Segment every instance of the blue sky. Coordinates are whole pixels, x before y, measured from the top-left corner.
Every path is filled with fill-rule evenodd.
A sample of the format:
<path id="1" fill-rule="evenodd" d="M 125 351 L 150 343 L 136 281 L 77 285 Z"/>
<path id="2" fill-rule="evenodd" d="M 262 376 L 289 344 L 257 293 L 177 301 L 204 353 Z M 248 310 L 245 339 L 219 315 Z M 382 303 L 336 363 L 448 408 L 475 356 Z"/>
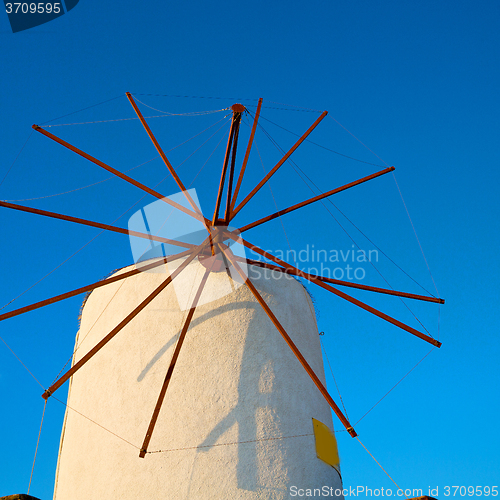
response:
<path id="1" fill-rule="evenodd" d="M 496 2 L 307 2 L 192 2 L 188 4 L 153 1 L 143 4 L 82 0 L 70 13 L 42 26 L 12 35 L 6 15 L 0 16 L 1 116 L 0 198 L 33 206 L 105 222 L 125 224 L 133 211 L 124 212 L 143 195 L 117 178 L 66 195 L 50 196 L 108 179 L 108 174 L 32 131 L 30 127 L 119 96 L 111 101 L 50 123 L 57 124 L 130 118 L 135 116 L 124 94 L 131 91 L 147 106 L 174 113 L 217 110 L 239 101 L 254 111 L 257 98 L 264 97 L 261 125 L 286 150 L 295 138 L 274 123 L 301 135 L 324 109 L 330 112 L 310 138 L 317 143 L 373 165 L 350 160 L 306 142 L 294 156 L 294 161 L 324 191 L 392 165 L 441 296 L 447 300 L 440 312 L 440 350 L 435 350 L 356 427 L 362 441 L 402 488 L 439 487 L 442 498 L 445 485 L 493 486 L 498 479 L 498 359 L 500 355 L 496 306 L 499 273 L 498 234 L 499 23 L 500 8 Z M 310 285 L 329 359 L 351 420 L 356 422 L 431 349 L 426 343 Z M 100 231 L 2 209 L 2 259 L 0 307 L 10 302 L 92 239 Z M 41 389 L 6 347 L 0 343 L 0 386 L 4 395 L 1 415 L 0 496 L 27 491 L 43 404 Z M 335 197 L 335 205 L 412 277 L 433 293 L 433 285 L 391 173 Z M 0 323 L 0 334 L 44 386 L 49 385 L 71 354 L 82 297 Z M 95 281 L 133 260 L 125 235 L 103 234 L 3 311 Z M 139 123 L 132 120 L 56 127 L 49 130 L 123 171 L 155 158 L 155 151 Z M 353 243 L 322 205 L 282 217 L 286 233 L 293 248 L 351 249 Z M 64 408 L 55 401 L 49 401 L 30 493 L 43 499 L 51 498 Z M 392 487 L 390 480 L 356 441 L 338 433 L 345 486 Z M 167 151 L 221 119 L 223 112 L 203 116 L 150 119 L 158 138 Z M 270 183 L 280 209 L 312 196 L 289 164 Z M 219 148 L 195 182 L 203 209 L 210 214 L 213 205 L 222 152 Z M 248 232 L 248 240 L 271 250 L 288 249 L 279 220 Z M 398 299 L 361 292 L 352 294 L 417 328 L 418 324 Z M 178 169 L 188 185 L 227 129 L 223 129 Z M 420 294 L 420 288 L 381 255 L 377 266 L 393 287 Z M 268 188 L 239 217 L 242 225 L 277 209 Z M 154 186 L 167 175 L 161 162 L 156 159 L 130 173 L 140 181 Z M 407 302 L 432 335 L 438 335 L 438 306 Z M 177 166 L 209 137 L 210 131 L 168 154 Z M 262 132 L 255 138 L 267 170 L 280 158 Z M 363 249 L 374 248 L 333 206 L 326 205 Z M 262 166 L 254 150 L 243 194 L 262 177 Z M 368 266 L 364 283 L 385 286 L 380 277 Z M 177 191 L 170 178 L 159 185 L 166 196 Z M 10 172 L 10 167 L 29 136 L 29 140 Z M 329 374 L 330 393 L 338 396 Z"/>

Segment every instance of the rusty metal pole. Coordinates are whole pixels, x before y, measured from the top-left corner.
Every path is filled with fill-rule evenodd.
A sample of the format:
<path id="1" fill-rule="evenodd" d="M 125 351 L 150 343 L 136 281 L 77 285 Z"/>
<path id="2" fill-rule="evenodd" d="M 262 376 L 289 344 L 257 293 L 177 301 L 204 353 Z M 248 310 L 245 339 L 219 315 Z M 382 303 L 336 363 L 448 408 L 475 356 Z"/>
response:
<path id="1" fill-rule="evenodd" d="M 283 164 L 293 153 L 319 124 L 326 116 L 329 113 L 325 110 L 320 116 L 302 136 L 298 140 L 292 147 L 273 168 L 260 182 L 247 196 L 234 210 L 232 213 L 232 217 L 236 216 L 237 214 L 263 186 L 276 172 Z"/>
<path id="2" fill-rule="evenodd" d="M 233 216 L 232 211 L 233 213 L 234 208 L 241 185 L 244 175 L 253 143 L 254 138 L 263 100 L 262 98 L 259 98 L 258 104 L 250 136 L 245 155 L 237 182 L 230 205 L 230 215 L 229 220 L 231 220 Z"/>
<path id="3" fill-rule="evenodd" d="M 366 304 L 323 282 L 319 279 L 313 277 L 252 244 L 240 237 L 238 238 L 228 231 L 227 236 L 234 240 L 239 242 L 248 248 L 265 257 L 275 263 L 293 271 L 299 276 L 304 278 L 331 292 L 347 301 L 400 328 L 437 347 L 441 347 L 442 343 L 435 339 L 417 330 Z"/>
<path id="4" fill-rule="evenodd" d="M 243 232 L 280 216 L 286 214 L 320 200 L 341 192 L 348 189 L 363 183 L 381 176 L 395 170 L 395 167 L 390 167 L 383 170 L 357 180 L 327 192 L 314 197 L 265 217 L 240 228 L 239 231 Z"/>
<path id="5" fill-rule="evenodd" d="M 214 263 L 212 263 L 212 266 L 206 270 L 193 301 L 192 305 L 188 313 L 178 340 L 168 369 L 149 425 L 146 434 L 144 441 L 139 454 L 139 458 L 144 458 L 146 454 L 164 399 L 175 368 L 176 363 L 188 330 L 199 300 Z"/>
<path id="6" fill-rule="evenodd" d="M 51 139 L 70 150 L 120 178 L 168 204 L 189 215 L 205 223 L 206 221 L 203 216 L 190 210 L 159 193 L 112 167 L 86 153 L 35 124 L 32 127 L 34 130 Z"/>
<path id="7" fill-rule="evenodd" d="M 191 252 L 191 254 L 173 273 L 130 313 L 118 325 L 84 356 L 69 370 L 45 391 L 42 396 L 44 399 L 48 399 L 55 391 L 111 340 L 151 302 L 186 268 L 189 264 L 208 244 L 208 237 L 204 243 Z"/>
<path id="8" fill-rule="evenodd" d="M 190 254 L 192 250 L 186 250 L 186 251 L 167 257 L 165 257 L 158 261 L 151 263 L 121 274 L 73 290 L 17 309 L 0 315 L 0 321 L 26 313 L 37 309 L 66 299 L 95 289 L 127 278 L 146 271 L 176 260 Z"/>
<path id="9" fill-rule="evenodd" d="M 154 235 L 131 230 L 107 224 L 100 223 L 57 213 L 20 205 L 0 201 L 0 207 L 8 208 L 35 214 L 67 221 L 102 229 L 128 235 L 156 241 L 186 248 L 194 248 L 196 245 L 181 242 Z"/>
<path id="10" fill-rule="evenodd" d="M 300 363 L 306 371 L 325 399 L 352 437 L 356 437 L 357 433 L 331 397 L 325 387 L 301 353 L 286 331 L 251 281 L 243 272 L 229 249 L 221 247 L 226 256 L 250 290 L 277 329 Z"/>
<path id="11" fill-rule="evenodd" d="M 168 159 L 160 145 L 156 139 L 134 100 L 131 93 L 127 92 L 126 95 L 133 108 L 147 133 L 175 181 L 185 196 L 191 206 L 198 216 L 202 217 L 200 210 L 190 195 Z M 208 228 L 209 220 L 204 218 L 204 221 Z"/>
<path id="12" fill-rule="evenodd" d="M 435 303 L 444 304 L 445 300 L 441 298 L 431 297 L 382 288 L 365 285 L 357 283 L 334 279 L 308 273 L 309 276 L 320 280 L 324 282 L 358 289 L 402 297 L 417 300 Z M 245 259 L 240 257 L 236 257 L 236 260 L 244 262 L 248 264 L 274 270 L 287 274 L 298 276 L 297 272 L 293 270 L 284 268 L 280 266 L 271 264 L 264 262 L 251 259 Z"/>
<path id="13" fill-rule="evenodd" d="M 234 104 L 231 108 L 233 112 L 232 121 L 227 144 L 219 186 L 216 202 L 216 204 L 212 220 L 212 226 L 215 226 L 217 222 L 225 183 L 225 179 L 231 155 L 231 151 L 233 151 L 233 158 L 231 163 L 230 182 L 232 185 L 232 179 L 234 172 L 234 165 L 236 150 L 237 132 L 238 132 L 242 114 L 246 109 L 242 104 Z M 226 211 L 227 213 L 227 206 Z"/>

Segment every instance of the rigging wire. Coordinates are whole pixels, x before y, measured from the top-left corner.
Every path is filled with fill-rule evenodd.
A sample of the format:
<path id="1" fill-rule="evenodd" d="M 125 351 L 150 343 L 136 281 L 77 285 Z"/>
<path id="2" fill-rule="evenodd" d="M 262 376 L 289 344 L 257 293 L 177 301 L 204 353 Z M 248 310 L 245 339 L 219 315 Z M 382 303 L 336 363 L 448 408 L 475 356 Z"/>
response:
<path id="1" fill-rule="evenodd" d="M 227 446 L 243 444 L 251 443 L 255 443 L 265 441 L 279 440 L 295 438 L 300 437 L 305 437 L 314 436 L 313 432 L 308 434 L 303 434 L 291 436 L 271 437 L 252 440 L 239 441 L 228 443 L 217 443 L 209 445 L 202 445 L 198 446 L 173 449 L 150 451 L 146 452 L 149 454 L 160 453 L 164 453 L 168 452 L 189 450 L 196 449 L 210 448 L 222 446 Z"/>
<path id="2" fill-rule="evenodd" d="M 107 428 L 85 415 L 80 412 L 57 398 L 51 393 L 51 399 L 52 398 L 67 408 L 71 410 L 93 423 L 107 432 L 111 434 L 133 447 L 138 450 L 142 449 L 134 444 Z"/>
<path id="3" fill-rule="evenodd" d="M 141 118 L 135 117 L 130 117 L 128 118 L 122 118 L 103 120 L 98 120 L 82 122 L 78 122 L 58 124 L 40 126 L 40 128 L 46 128 L 77 125 L 92 124 L 102 123 L 117 122 L 137 120 Z M 166 114 L 158 115 L 154 115 L 143 117 L 146 118 L 161 118 L 171 116 L 198 116 L 211 114 L 223 111 L 228 108 L 218 110 L 195 113 L 189 113 L 177 114 L 164 112 L 160 111 Z"/>
<path id="4" fill-rule="evenodd" d="M 45 390 L 45 388 L 32 372 L 31 372 L 27 366 L 19 357 L 6 341 L 5 341 L 3 337 L 0 336 L 0 339 L 16 358 L 31 376 L 40 386 L 41 388 Z"/>
<path id="5" fill-rule="evenodd" d="M 63 265 L 80 252 L 105 231 L 103 230 L 100 232 L 86 243 L 79 249 L 58 265 L 51 271 L 37 281 L 25 290 L 20 294 L 6 304 L 0 308 L 0 312 L 2 310 L 14 302 L 52 274 Z"/>
<path id="6" fill-rule="evenodd" d="M 209 96 L 201 96 L 179 95 L 160 94 L 140 93 L 131 93 L 134 97 L 139 96 L 165 97 L 182 98 L 210 99 L 219 100 L 255 101 L 254 102 L 258 101 L 258 98 L 227 97 Z M 321 112 L 324 110 L 321 110 L 292 105 L 273 101 L 267 101 L 266 99 L 265 103 L 277 104 L 283 106 L 287 106 L 287 108 L 264 106 L 261 107 L 268 109 L 274 109 L 290 111 L 311 112 Z M 256 105 L 247 105 L 249 106 L 256 107 Z"/>
<path id="7" fill-rule="evenodd" d="M 328 358 L 320 337 L 320 343 L 323 348 L 337 391 L 346 416 L 349 421 L 347 412 L 341 394 Z M 279 219 L 291 254 L 295 265 L 298 269 L 298 264 L 295 258 L 295 254 L 292 250 L 291 244 L 281 215 L 279 215 Z M 311 303 L 308 299 L 305 287 L 306 286 L 302 286 L 302 290 L 306 299 L 306 302 L 309 306 L 310 311 L 313 318 L 316 317 L 311 307 Z M 263 170 L 265 175 L 267 174 L 261 154 L 256 142 L 255 141 L 255 146 L 257 150 Z M 277 211 L 278 209 L 279 211 L 277 202 L 273 191 L 270 182 L 267 182 L 274 203 Z M 244 123 L 248 126 L 251 126 L 245 121 Z"/>
<path id="8" fill-rule="evenodd" d="M 186 98 L 214 99 L 217 100 L 235 100 L 254 101 L 258 101 L 258 98 L 248 98 L 226 97 L 202 96 L 177 95 L 162 94 L 140 93 L 136 93 L 132 92 L 131 95 L 136 96 L 144 96 L 163 97 Z"/>
<path id="9" fill-rule="evenodd" d="M 294 110 L 308 111 L 313 112 L 318 112 L 322 113 L 324 111 L 317 109 L 304 107 L 295 105 L 289 104 L 273 101 L 266 100 L 265 103 L 270 102 L 268 103 L 276 104 L 289 107 L 290 108 L 294 108 Z"/>
<path id="10" fill-rule="evenodd" d="M 409 370 L 391 389 L 381 398 L 354 424 L 355 426 L 373 410 L 385 397 L 389 395 L 390 391 L 391 392 L 419 365 L 423 362 L 425 358 L 427 358 L 436 347 L 434 345 L 428 353 Z"/>
<path id="11" fill-rule="evenodd" d="M 345 406 L 335 377 L 328 357 L 327 352 L 323 343 L 320 336 L 320 342 L 321 348 L 322 348 L 330 370 L 333 380 L 338 392 L 341 403 L 345 413 L 346 418 L 350 421 L 347 411 Z M 354 423 L 353 427 L 356 425 Z"/>
<path id="12" fill-rule="evenodd" d="M 310 139 L 306 138 L 305 141 L 310 143 L 321 148 L 338 155 L 358 162 L 374 166 L 381 167 L 381 165 L 379 164 L 372 163 L 352 157 L 342 153 L 338 152 L 327 147 L 310 140 Z M 289 130 L 282 126 L 262 116 L 262 119 L 284 130 L 297 137 L 301 137 L 301 135 Z"/>
<path id="13" fill-rule="evenodd" d="M 38 437 L 36 445 L 34 458 L 32 466 L 30 478 L 27 492 L 28 496 L 30 491 L 32 481 L 35 464 L 39 445 L 42 428 L 44 420 L 45 412 L 47 404 L 47 400 L 45 400 L 43 410 L 40 427 L 39 430 Z"/>
<path id="14" fill-rule="evenodd" d="M 294 169 L 301 179 L 311 191 L 314 195 L 314 191 L 307 183 L 299 173 L 299 172 L 308 179 L 311 184 L 321 193 L 323 192 L 319 188 L 295 162 L 289 158 L 288 160 Z M 356 246 L 366 257 L 365 251 L 361 249 L 357 242 L 352 237 L 339 221 L 326 206 L 323 200 L 319 201 L 327 211 Z M 427 329 L 408 305 L 400 296 L 399 299 L 425 331 L 433 338 L 432 334 Z M 367 260 L 375 270 L 382 278 L 393 291 L 394 289 L 392 286 L 370 259 Z M 283 153 L 285 152 L 268 133 L 260 126 L 270 141 Z M 350 221 L 336 205 L 328 198 L 327 200 L 348 220 Z M 431 295 L 422 285 L 418 285 Z M 355 227 L 368 239 L 356 226 Z M 417 283 L 416 280 L 412 280 Z M 374 245 L 378 248 L 380 247 Z M 383 252 L 384 255 L 387 255 Z"/>
<path id="15" fill-rule="evenodd" d="M 148 105 L 145 103 L 136 98 L 136 101 L 149 108 L 153 110 L 164 114 L 170 116 L 194 116 L 210 114 L 216 113 L 230 109 L 231 108 L 225 108 L 214 110 L 210 110 L 194 112 L 182 113 L 173 113 L 158 109 Z"/>
<path id="16" fill-rule="evenodd" d="M 78 188 L 60 193 L 38 197 L 25 199 L 7 200 L 2 200 L 5 201 L 10 202 L 31 201 L 40 199 L 44 199 L 67 194 L 88 188 L 108 181 L 117 178 L 114 175 L 103 180 Z M 171 152 L 189 142 L 200 135 L 212 128 L 218 124 L 227 117 L 225 116 L 213 124 L 186 140 L 174 147 L 165 152 L 166 154 Z M 126 173 L 136 169 L 146 164 L 151 162 L 160 157 L 159 154 L 153 158 L 143 163 L 124 171 Z M 219 127 L 218 131 L 221 129 Z M 210 138 L 214 136 L 212 135 Z"/>
<path id="17" fill-rule="evenodd" d="M 224 135 L 223 135 L 218 143 L 215 147 L 212 152 L 209 156 L 196 175 L 191 182 L 188 187 L 190 188 L 194 183 L 205 167 L 209 161 L 220 145 L 223 139 L 224 139 Z M 217 132 L 220 130 L 219 128 Z"/>
<path id="18" fill-rule="evenodd" d="M 90 109 L 115 100 L 121 97 L 125 97 L 125 94 L 121 94 L 117 96 L 101 102 L 86 107 L 69 113 L 47 121 L 41 123 L 40 126 L 62 118 Z"/>
<path id="19" fill-rule="evenodd" d="M 403 494 L 407 500 L 409 500 L 404 491 L 394 480 L 382 466 L 375 458 L 362 442 L 360 441 L 359 436 L 356 436 L 356 439 L 372 458 L 379 466 L 389 478 L 396 486 L 399 490 L 403 492 Z"/>
<path id="20" fill-rule="evenodd" d="M 59 193 L 37 197 L 24 199 L 14 199 L 2 200 L 8 202 L 12 202 L 31 201 L 50 198 L 64 195 L 68 194 L 92 187 L 116 178 L 116 176 L 112 176 L 102 180 L 77 188 L 67 191 Z M 146 164 L 151 162 L 160 157 L 159 154 L 153 158 L 141 164 L 124 171 L 125 173 L 136 169 Z"/>
<path id="21" fill-rule="evenodd" d="M 120 284 L 118 288 L 113 295 L 101 312 L 97 318 L 89 329 L 86 334 L 81 341 L 78 341 L 77 345 L 72 354 L 60 371 L 56 376 L 50 385 L 52 385 L 55 383 L 66 367 L 73 359 L 77 351 L 88 336 L 91 332 L 94 327 L 99 320 L 107 309 L 122 287 L 128 279 L 127 277 L 125 280 L 121 280 Z"/>
<path id="22" fill-rule="evenodd" d="M 439 292 L 435 281 L 429 265 L 422 246 L 411 217 L 405 201 L 395 175 L 392 171 L 393 178 L 395 182 L 402 201 L 406 212 L 410 222 L 417 241 L 424 260 L 432 281 L 437 294 L 439 297 Z"/>
<path id="23" fill-rule="evenodd" d="M 397 182 L 394 172 L 392 172 L 393 177 L 410 222 L 414 232 L 417 241 L 424 260 L 438 296 L 439 294 L 436 284 L 426 257 L 424 252 L 414 225 L 408 209 L 406 204 L 401 190 Z M 387 166 L 389 166 L 386 162 L 343 125 L 330 115 L 333 120 L 346 131 L 369 151 Z"/>

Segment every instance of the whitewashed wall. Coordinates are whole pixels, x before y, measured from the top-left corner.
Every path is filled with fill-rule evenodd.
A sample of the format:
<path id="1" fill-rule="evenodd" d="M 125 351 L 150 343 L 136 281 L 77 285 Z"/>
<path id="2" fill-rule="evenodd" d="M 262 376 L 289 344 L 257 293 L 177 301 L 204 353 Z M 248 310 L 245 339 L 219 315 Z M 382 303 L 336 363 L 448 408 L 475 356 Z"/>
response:
<path id="1" fill-rule="evenodd" d="M 142 460 L 138 455 L 180 330 L 187 312 L 179 311 L 173 287 L 169 287 L 74 376 L 70 387 L 69 406 L 132 444 L 127 443 L 74 411 L 68 410 L 62 435 L 54 499 L 61 500 L 269 499 L 291 498 L 289 488 L 341 487 L 338 473 L 316 457 L 313 435 L 255 442 L 264 438 L 312 434 L 312 416 L 332 427 L 331 413 L 325 401 L 246 286 L 216 301 L 198 308 L 184 344 L 148 450 L 178 450 L 149 454 Z M 95 290 L 85 303 L 77 343 L 77 361 L 167 277 L 161 273 L 142 273 L 133 277 Z M 254 283 L 322 381 L 324 374 L 318 332 L 311 301 L 303 287 L 295 279 L 262 274 Z M 209 291 L 228 278 L 226 274 L 212 274 L 206 286 Z M 242 441 L 252 442 L 220 446 L 202 447 Z"/>

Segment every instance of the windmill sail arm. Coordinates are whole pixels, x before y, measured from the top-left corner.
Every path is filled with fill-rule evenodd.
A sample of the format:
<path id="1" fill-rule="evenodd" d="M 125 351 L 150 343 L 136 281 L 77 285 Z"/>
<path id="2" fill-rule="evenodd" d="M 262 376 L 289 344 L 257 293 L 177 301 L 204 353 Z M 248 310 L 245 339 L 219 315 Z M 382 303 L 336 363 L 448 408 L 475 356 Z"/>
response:
<path id="1" fill-rule="evenodd" d="M 161 194 L 112 167 L 79 149 L 51 133 L 45 130 L 36 124 L 32 126 L 34 130 L 51 139 L 82 157 L 88 160 L 120 178 L 133 185 L 145 192 L 159 199 L 185 213 L 205 223 L 203 216 L 190 210 L 168 198 L 166 198 Z"/>
<path id="2" fill-rule="evenodd" d="M 382 288 L 365 285 L 353 282 L 333 279 L 308 273 L 311 276 L 327 283 L 370 291 L 407 298 L 424 301 L 443 304 L 445 303 L 444 299 L 419 295 L 415 294 Z M 262 267 L 293 275 L 297 275 L 297 273 L 291 269 L 287 269 L 281 266 L 271 264 L 264 262 L 251 259 L 245 259 L 236 257 L 237 260 L 246 261 L 248 264 Z"/>
<path id="3" fill-rule="evenodd" d="M 251 281 L 245 274 L 236 261 L 231 251 L 226 248 L 222 248 L 222 251 L 237 271 L 238 273 L 266 313 L 269 318 L 278 330 L 287 344 L 319 390 L 330 406 L 352 437 L 356 437 L 357 433 L 334 401 L 323 384 L 317 376 L 286 331 L 256 288 Z"/>
<path id="4" fill-rule="evenodd" d="M 229 220 L 233 219 L 233 212 L 234 208 L 244 175 L 252 146 L 260 113 L 263 100 L 264 99 L 260 98 L 259 99 L 250 136 L 245 155 L 240 172 L 236 186 L 233 194 L 232 199 L 230 206 L 230 213 Z"/>
<path id="5" fill-rule="evenodd" d="M 363 183 L 381 176 L 395 170 L 395 167 L 389 167 L 385 169 L 342 186 L 327 192 L 321 194 L 277 212 L 240 228 L 239 229 L 240 233 L 246 231 L 283 215 L 321 200 Z"/>
<path id="6" fill-rule="evenodd" d="M 158 261 L 149 264 L 143 265 L 139 268 L 96 282 L 86 286 L 75 289 L 29 305 L 0 315 L 0 321 L 23 314 L 30 311 L 67 299 L 80 294 L 88 292 L 101 287 L 127 278 L 137 274 L 163 265 L 167 262 L 170 262 L 188 255 L 191 253 L 191 249 L 168 257 L 165 257 Z"/>
<path id="7" fill-rule="evenodd" d="M 156 241 L 186 248 L 194 248 L 195 244 L 185 243 L 151 234 L 130 230 L 116 226 L 97 222 L 75 217 L 39 209 L 11 203 L 0 201 L 0 207 L 8 208 L 62 220 L 102 229 L 128 235 Z"/>
<path id="8" fill-rule="evenodd" d="M 140 458 L 144 458 L 146 454 L 165 396 L 181 349 L 199 300 L 212 268 L 212 267 L 206 269 L 206 271 L 201 281 L 191 307 L 188 313 L 178 340 L 168 369 L 161 389 L 159 395 L 144 441 L 139 454 Z"/>
<path id="9" fill-rule="evenodd" d="M 209 243 L 208 237 L 204 243 L 191 252 L 191 254 L 174 272 L 128 315 L 107 335 L 97 344 L 70 369 L 45 391 L 42 397 L 46 400 L 71 377 L 75 373 L 83 366 L 128 324 L 172 282 Z"/>
<path id="10" fill-rule="evenodd" d="M 325 110 L 320 116 L 311 126 L 299 139 L 292 147 L 272 169 L 246 197 L 234 210 L 232 213 L 232 219 L 242 209 L 269 180 L 283 164 L 302 143 L 310 134 L 323 119 L 329 113 Z"/>
<path id="11" fill-rule="evenodd" d="M 126 95 L 138 117 L 151 140 L 178 186 L 183 193 L 199 219 L 204 221 L 206 225 L 209 224 L 209 220 L 203 217 L 198 206 L 192 198 L 187 190 L 158 142 L 152 132 L 144 117 L 140 111 L 131 94 L 127 91 Z"/>
<path id="12" fill-rule="evenodd" d="M 293 271 L 299 276 L 304 278 L 331 292 L 349 302 L 369 312 L 431 344 L 437 347 L 441 347 L 442 343 L 435 339 L 419 331 L 364 303 L 325 283 L 319 279 L 310 275 L 275 257 L 271 254 L 248 242 L 240 237 L 240 242 L 248 248 L 265 257 L 275 263 Z M 233 239 L 233 234 L 229 236 Z"/>

